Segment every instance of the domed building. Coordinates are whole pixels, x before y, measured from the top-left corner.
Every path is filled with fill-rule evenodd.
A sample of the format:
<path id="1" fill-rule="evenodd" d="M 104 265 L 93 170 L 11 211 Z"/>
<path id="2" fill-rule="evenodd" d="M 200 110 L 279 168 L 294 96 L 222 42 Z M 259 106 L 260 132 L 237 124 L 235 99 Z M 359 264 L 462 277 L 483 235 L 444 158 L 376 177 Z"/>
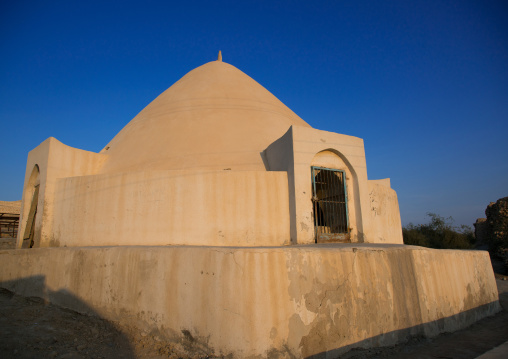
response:
<path id="1" fill-rule="evenodd" d="M 183 348 L 178 357 L 279 358 L 334 358 L 351 349 L 394 345 L 415 336 L 431 336 L 460 329 L 501 310 L 488 252 L 439 250 L 403 245 L 397 197 L 388 180 L 368 180 L 363 142 L 360 138 L 314 129 L 255 81 L 236 68 L 223 62 L 220 58 L 188 73 L 140 112 L 98 153 L 72 148 L 51 137 L 30 152 L 28 156 L 16 250 L 0 250 L 0 286 L 21 295 L 38 298 L 83 313 L 100 316 L 131 332 L 153 336 L 168 348 Z"/>
<path id="2" fill-rule="evenodd" d="M 51 137 L 29 153 L 24 193 L 20 237 L 18 243 L 19 247 L 134 245 L 162 245 L 273 246 L 322 242 L 339 242 L 402 243 L 400 216 L 396 194 L 390 187 L 389 180 L 368 181 L 363 141 L 358 138 L 314 129 L 257 82 L 233 66 L 218 59 L 191 71 L 155 99 L 133 119 L 98 154 L 69 147 Z"/>

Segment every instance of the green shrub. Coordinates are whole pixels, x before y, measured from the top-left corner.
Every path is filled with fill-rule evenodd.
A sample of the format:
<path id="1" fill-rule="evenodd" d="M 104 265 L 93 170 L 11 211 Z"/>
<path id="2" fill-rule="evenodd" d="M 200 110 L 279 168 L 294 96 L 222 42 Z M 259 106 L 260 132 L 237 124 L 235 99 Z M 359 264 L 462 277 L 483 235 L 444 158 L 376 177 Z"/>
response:
<path id="1" fill-rule="evenodd" d="M 403 229 L 403 239 L 405 244 L 412 245 L 427 247 L 430 247 L 430 243 L 427 237 L 418 231 L 413 229 L 409 229 L 405 227 Z"/>
<path id="2" fill-rule="evenodd" d="M 441 249 L 470 249 L 474 247 L 475 239 L 473 231 L 470 227 L 463 225 L 457 228 L 452 225 L 453 221 L 452 217 L 445 218 L 433 213 L 427 213 L 427 216 L 430 217 L 430 222 L 426 224 L 413 225 L 412 223 L 403 228 L 403 238 L 405 244 Z"/>

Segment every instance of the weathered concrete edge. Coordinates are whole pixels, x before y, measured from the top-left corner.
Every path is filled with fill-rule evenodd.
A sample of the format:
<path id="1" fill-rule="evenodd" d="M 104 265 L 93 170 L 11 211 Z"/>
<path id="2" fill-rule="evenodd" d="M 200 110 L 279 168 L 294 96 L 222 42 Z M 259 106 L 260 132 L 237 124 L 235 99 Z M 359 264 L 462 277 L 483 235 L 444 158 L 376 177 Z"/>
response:
<path id="1" fill-rule="evenodd" d="M 159 330 L 171 340 L 181 340 L 183 329 L 191 332 L 211 353 L 220 354 L 232 353 L 239 357 L 290 354 L 299 357 L 318 356 L 327 352 L 339 353 L 351 348 L 390 345 L 404 340 L 409 335 L 436 335 L 441 332 L 458 330 L 500 310 L 494 276 L 487 253 L 479 251 L 441 251 L 401 245 L 353 245 L 302 246 L 251 248 L 173 246 L 169 247 L 90 247 L 0 251 L 0 286 L 25 296 L 38 296 L 56 304 L 86 313 L 93 312 L 120 324 Z M 317 340 L 324 334 L 327 340 Z"/>

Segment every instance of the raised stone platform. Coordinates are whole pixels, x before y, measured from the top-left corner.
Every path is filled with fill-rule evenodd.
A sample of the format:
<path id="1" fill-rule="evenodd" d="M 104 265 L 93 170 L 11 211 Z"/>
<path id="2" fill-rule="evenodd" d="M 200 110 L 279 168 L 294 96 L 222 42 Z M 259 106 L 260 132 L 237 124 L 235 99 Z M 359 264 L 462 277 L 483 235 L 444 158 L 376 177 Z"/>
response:
<path id="1" fill-rule="evenodd" d="M 41 297 L 53 303 L 81 312 L 97 314 L 122 326 L 134 326 L 144 330 L 157 330 L 166 340 L 184 342 L 209 354 L 239 357 L 317 357 L 340 354 L 355 347 L 364 348 L 396 344 L 413 335 L 431 336 L 460 329 L 500 310 L 495 280 L 487 252 L 476 251 L 435 250 L 403 245 L 331 244 L 325 245 L 270 247 L 203 247 L 183 246 L 145 247 L 139 246 L 105 247 L 46 248 L 0 251 L 0 286 L 22 295 Z"/>

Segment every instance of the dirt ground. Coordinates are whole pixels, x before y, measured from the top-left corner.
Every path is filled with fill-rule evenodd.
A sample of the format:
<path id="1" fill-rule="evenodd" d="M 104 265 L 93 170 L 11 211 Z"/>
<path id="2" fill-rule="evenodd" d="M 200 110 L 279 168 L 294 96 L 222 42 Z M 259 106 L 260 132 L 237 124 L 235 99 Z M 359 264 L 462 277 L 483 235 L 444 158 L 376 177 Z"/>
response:
<path id="1" fill-rule="evenodd" d="M 68 359 L 91 358 L 188 358 L 184 347 L 192 344 L 191 339 L 186 343 L 165 343 L 154 333 L 147 333 L 125 329 L 121 331 L 111 323 L 100 318 L 84 315 L 46 303 L 42 299 L 21 297 L 6 290 L 0 289 L 0 358 L 45 358 Z M 463 330 L 453 333 L 446 333 L 434 338 L 412 338 L 404 344 L 384 348 L 353 350 L 339 357 L 350 359 L 385 358 L 442 358 L 467 359 L 476 357 L 508 340 L 508 281 L 502 273 L 503 269 L 498 263 L 494 263 L 502 311 L 493 317 L 486 318 Z M 201 355 L 194 355 L 193 358 L 208 358 L 204 349 Z M 199 353 L 200 348 L 193 348 Z"/>

